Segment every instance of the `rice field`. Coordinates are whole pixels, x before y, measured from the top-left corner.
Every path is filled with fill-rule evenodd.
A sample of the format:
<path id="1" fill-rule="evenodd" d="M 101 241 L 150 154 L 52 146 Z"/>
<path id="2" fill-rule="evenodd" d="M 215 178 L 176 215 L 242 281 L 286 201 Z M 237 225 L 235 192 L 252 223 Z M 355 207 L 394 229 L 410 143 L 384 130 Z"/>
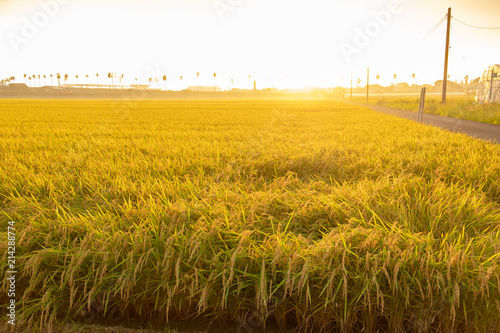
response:
<path id="1" fill-rule="evenodd" d="M 61 323 L 103 323 L 135 318 L 155 328 L 169 331 L 169 324 L 181 320 L 205 320 L 231 328 L 230 332 L 257 332 L 270 325 L 307 332 L 500 332 L 500 146 L 378 113 L 365 108 L 329 101 L 94 101 L 48 100 L 1 100 L 0 105 L 0 236 L 7 240 L 7 221 L 16 221 L 17 325 L 31 332 L 51 332 Z M 6 276 L 7 241 L 1 242 L 2 274 Z M 7 281 L 2 281 L 0 303 L 7 307 Z"/>

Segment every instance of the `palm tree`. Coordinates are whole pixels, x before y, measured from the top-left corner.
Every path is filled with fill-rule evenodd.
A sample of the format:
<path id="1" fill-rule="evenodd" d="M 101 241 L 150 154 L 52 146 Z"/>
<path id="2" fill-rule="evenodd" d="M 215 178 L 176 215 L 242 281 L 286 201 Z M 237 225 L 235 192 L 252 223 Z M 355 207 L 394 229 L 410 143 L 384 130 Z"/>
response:
<path id="1" fill-rule="evenodd" d="M 99 75 L 97 72 L 96 75 L 95 75 L 98 80 Z"/>
<path id="2" fill-rule="evenodd" d="M 164 90 L 166 90 L 166 86 L 167 76 L 165 75 L 163 75 L 163 78 L 162 78 L 164 82 Z"/>
<path id="3" fill-rule="evenodd" d="M 213 75 L 214 79 L 214 92 L 216 92 L 216 84 L 215 83 L 216 83 L 215 79 L 216 80 L 217 75 L 215 72 Z"/>
<path id="4" fill-rule="evenodd" d="M 39 86 L 41 86 L 41 75 L 38 75 Z"/>
<path id="5" fill-rule="evenodd" d="M 27 84 L 26 80 L 27 76 L 27 74 L 24 74 L 25 84 Z"/>
<path id="6" fill-rule="evenodd" d="M 58 85 L 60 88 L 60 84 L 61 74 L 59 73 L 57 73 Z"/>
<path id="7" fill-rule="evenodd" d="M 30 75 L 28 78 L 30 82 L 30 85 L 29 85 L 31 88 L 31 79 L 32 79 Z"/>
<path id="8" fill-rule="evenodd" d="M 44 80 L 44 84 L 46 87 L 46 75 L 43 75 Z"/>
<path id="9" fill-rule="evenodd" d="M 64 74 L 64 77 L 65 85 L 67 85 L 67 81 L 69 77 L 69 75 L 68 74 Z"/>
<path id="10" fill-rule="evenodd" d="M 79 76 L 78 75 L 74 76 L 76 77 L 77 86 L 78 84 L 78 80 Z"/>
<path id="11" fill-rule="evenodd" d="M 33 86 L 36 87 L 36 83 L 35 78 L 36 80 L 36 75 L 34 75 L 32 76 L 33 80 Z"/>
<path id="12" fill-rule="evenodd" d="M 111 80 L 111 86 L 113 86 L 113 74 L 112 73 L 108 73 L 108 78 L 112 79 Z"/>
<path id="13" fill-rule="evenodd" d="M 395 80 L 397 79 L 397 74 L 395 74 L 393 75 Z"/>
<path id="14" fill-rule="evenodd" d="M 50 74 L 51 82 L 51 86 L 53 86 L 53 76 L 54 75 Z"/>
<path id="15" fill-rule="evenodd" d="M 85 75 L 87 84 L 87 89 L 89 84 L 88 82 L 89 76 L 89 75 Z"/>

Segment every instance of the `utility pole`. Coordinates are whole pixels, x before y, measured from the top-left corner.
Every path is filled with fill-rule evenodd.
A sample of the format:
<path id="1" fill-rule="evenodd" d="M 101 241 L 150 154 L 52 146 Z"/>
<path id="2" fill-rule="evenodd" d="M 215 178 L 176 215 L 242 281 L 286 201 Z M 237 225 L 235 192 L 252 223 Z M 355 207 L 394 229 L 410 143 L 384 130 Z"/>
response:
<path id="1" fill-rule="evenodd" d="M 369 66 L 367 69 L 367 104 L 369 101 Z"/>
<path id="2" fill-rule="evenodd" d="M 352 70 L 351 73 L 351 82 L 350 97 L 351 101 L 353 97 L 353 87 L 352 83 L 353 85 L 352 74 Z"/>
<path id="3" fill-rule="evenodd" d="M 450 37 L 451 15 L 451 8 L 452 7 L 448 8 L 447 21 L 447 31 L 446 40 L 445 59 L 444 72 L 443 81 L 442 102 L 444 104 L 446 104 L 447 83 L 448 73 L 448 63 L 449 51 Z"/>
<path id="4" fill-rule="evenodd" d="M 491 103 L 493 91 L 494 78 L 498 77 L 496 73 L 494 73 L 494 68 L 492 65 L 491 79 L 490 86 L 489 97 L 489 101 L 487 102 Z"/>

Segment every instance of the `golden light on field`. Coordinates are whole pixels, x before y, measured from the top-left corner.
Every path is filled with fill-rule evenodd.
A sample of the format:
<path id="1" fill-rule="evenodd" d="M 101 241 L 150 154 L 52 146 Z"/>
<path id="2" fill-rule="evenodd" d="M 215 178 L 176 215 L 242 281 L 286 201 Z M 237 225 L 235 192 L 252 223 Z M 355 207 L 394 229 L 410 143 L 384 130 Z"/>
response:
<path id="1" fill-rule="evenodd" d="M 177 323 L 214 324 L 202 332 L 334 332 L 344 325 L 357 333 L 370 324 L 372 332 L 419 332 L 413 323 L 423 323 L 445 332 L 488 332 L 499 324 L 498 300 L 500 225 L 500 146 L 370 110 L 364 107 L 331 100 L 313 101 L 251 100 L 145 101 L 4 99 L 0 105 L 0 153 L 1 234 L 0 253 L 16 257 L 16 332 L 48 332 L 65 324 L 86 324 L 85 329 L 56 329 L 52 332 L 201 332 L 197 329 L 177 331 Z M 3 272 L 10 280 L 0 286 L 6 304 L 13 283 L 6 264 Z M 12 251 L 13 242 L 6 225 L 14 227 L 18 246 Z M 119 322 L 121 327 L 104 328 L 108 321 Z M 30 322 L 39 330 L 19 330 Z M 141 319 L 148 330 L 133 329 Z"/>
<path id="2" fill-rule="evenodd" d="M 430 35 L 426 35 L 445 14 L 448 6 L 454 7 L 454 16 L 471 23 L 486 26 L 495 26 L 499 5 L 496 1 L 485 0 L 473 5 L 465 1 L 441 1 L 379 0 L 375 1 L 315 0 L 306 2 L 295 0 L 253 0 L 131 1 L 91 1 L 73 0 L 5 1 L 1 2 L 0 30 L 4 32 L 1 44 L 4 67 L 2 71 L 18 77 L 26 73 L 43 74 L 68 73 L 73 80 L 76 75 L 94 77 L 96 73 L 116 72 L 124 75 L 124 83 L 142 82 L 155 75 L 167 75 L 169 89 L 182 89 L 189 85 L 218 85 L 225 89 L 229 87 L 250 88 L 256 79 L 260 88 L 271 87 L 281 88 L 290 87 L 347 85 L 353 72 L 354 79 L 361 77 L 364 85 L 366 67 L 373 68 L 372 72 L 381 75 L 380 84 L 394 83 L 392 77 L 396 72 L 400 80 L 412 83 L 431 83 L 441 78 L 444 48 L 444 25 Z M 473 77 L 480 75 L 488 64 L 499 62 L 500 47 L 496 42 L 500 34 L 499 30 L 476 30 L 454 22 L 450 63 L 450 79 L 459 80 L 466 75 Z M 106 83 L 106 76 L 101 74 L 100 83 Z M 417 73 L 417 79 L 412 82 L 411 73 Z M 215 72 L 219 74 L 215 80 L 211 74 Z"/>
<path id="3" fill-rule="evenodd" d="M 0 274 L 7 277 L 0 287 L 6 317 L 0 331 L 37 332 L 259 332 L 429 332 L 489 332 L 500 328 L 500 115 L 498 65 L 491 65 L 481 81 L 474 79 L 493 63 L 500 64 L 500 0 L 121 0 L 0 0 L 0 247 L 4 262 Z"/>

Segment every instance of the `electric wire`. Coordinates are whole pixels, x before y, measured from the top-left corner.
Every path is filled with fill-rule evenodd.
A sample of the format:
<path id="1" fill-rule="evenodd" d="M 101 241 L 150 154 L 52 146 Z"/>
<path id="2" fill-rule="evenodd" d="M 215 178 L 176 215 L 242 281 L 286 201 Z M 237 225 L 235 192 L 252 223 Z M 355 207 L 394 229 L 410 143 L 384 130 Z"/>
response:
<path id="1" fill-rule="evenodd" d="M 481 27 L 469 24 L 464 22 L 460 20 L 455 17 L 451 17 L 460 23 L 467 26 L 478 29 L 489 30 L 500 30 L 500 27 Z"/>
<path id="2" fill-rule="evenodd" d="M 447 15 L 446 15 L 433 27 L 435 28 L 433 28 L 421 39 L 424 40 L 430 35 L 437 29 L 438 29 L 441 24 L 447 19 Z"/>

